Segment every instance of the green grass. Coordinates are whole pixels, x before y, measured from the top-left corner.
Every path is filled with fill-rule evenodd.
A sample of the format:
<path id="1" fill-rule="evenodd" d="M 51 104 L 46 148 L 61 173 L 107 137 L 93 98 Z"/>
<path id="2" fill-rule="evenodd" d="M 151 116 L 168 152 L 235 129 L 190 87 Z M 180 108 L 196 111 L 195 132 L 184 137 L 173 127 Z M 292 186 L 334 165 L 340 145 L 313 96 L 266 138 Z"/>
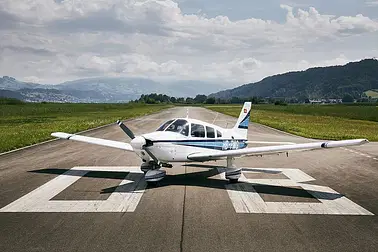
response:
<path id="1" fill-rule="evenodd" d="M 171 106 L 168 105 L 153 105 L 131 104 L 63 104 L 49 103 L 45 104 L 35 103 L 24 103 L 26 104 L 8 105 L 0 104 L 0 152 L 8 151 L 17 148 L 23 147 L 54 138 L 49 135 L 53 132 L 57 131 L 74 133 L 114 122 L 119 119 L 125 119 L 137 117 L 156 112 Z"/>
<path id="2" fill-rule="evenodd" d="M 310 105 L 312 106 L 302 105 L 276 106 L 272 105 L 253 105 L 251 113 L 251 121 L 266 125 L 278 129 L 301 136 L 317 139 L 323 139 L 338 140 L 356 138 L 366 138 L 371 141 L 378 141 L 378 125 L 377 121 L 378 108 L 375 106 L 358 106 L 336 105 Z M 241 105 L 236 106 L 234 105 L 206 106 L 207 108 L 236 117 L 240 114 Z"/>
<path id="3" fill-rule="evenodd" d="M 253 106 L 255 110 L 260 110 L 276 112 L 280 112 L 290 114 L 310 115 L 317 116 L 327 116 L 344 118 L 348 119 L 365 120 L 370 121 L 374 121 L 378 122 L 378 107 L 374 105 L 364 105 L 366 106 L 352 104 L 348 105 L 341 104 L 333 105 L 294 105 L 281 106 L 267 105 L 262 105 Z"/>

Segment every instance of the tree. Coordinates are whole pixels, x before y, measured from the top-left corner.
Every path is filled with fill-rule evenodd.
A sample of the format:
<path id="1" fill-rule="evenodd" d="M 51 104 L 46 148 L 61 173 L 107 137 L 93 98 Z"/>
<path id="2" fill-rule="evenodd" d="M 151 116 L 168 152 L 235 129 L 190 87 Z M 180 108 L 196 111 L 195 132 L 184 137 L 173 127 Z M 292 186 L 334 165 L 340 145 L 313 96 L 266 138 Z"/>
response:
<path id="1" fill-rule="evenodd" d="M 187 97 L 185 101 L 185 103 L 189 104 L 193 104 L 194 102 L 193 98 Z"/>
<path id="2" fill-rule="evenodd" d="M 353 96 L 349 94 L 345 94 L 342 99 L 342 102 L 345 103 L 350 103 L 354 102 L 354 100 Z"/>
<path id="3" fill-rule="evenodd" d="M 146 103 L 149 104 L 156 104 L 156 100 L 152 98 L 147 98 Z"/>
<path id="4" fill-rule="evenodd" d="M 215 98 L 214 97 L 210 97 L 206 99 L 206 104 L 215 104 Z"/>
<path id="5" fill-rule="evenodd" d="M 282 100 L 278 100 L 277 101 L 276 100 L 274 104 L 276 105 L 285 106 L 288 104 L 284 101 Z"/>
<path id="6" fill-rule="evenodd" d="M 238 97 L 232 97 L 230 101 L 232 104 L 237 104 L 242 103 L 242 100 Z"/>
<path id="7" fill-rule="evenodd" d="M 176 103 L 176 98 L 174 97 L 170 97 L 170 102 L 172 103 Z"/>
<path id="8" fill-rule="evenodd" d="M 185 102 L 185 98 L 181 97 L 180 97 L 176 99 L 177 103 L 184 103 Z"/>
<path id="9" fill-rule="evenodd" d="M 206 101 L 207 97 L 206 95 L 199 95 L 199 94 L 194 98 L 194 102 L 197 103 L 204 103 Z"/>

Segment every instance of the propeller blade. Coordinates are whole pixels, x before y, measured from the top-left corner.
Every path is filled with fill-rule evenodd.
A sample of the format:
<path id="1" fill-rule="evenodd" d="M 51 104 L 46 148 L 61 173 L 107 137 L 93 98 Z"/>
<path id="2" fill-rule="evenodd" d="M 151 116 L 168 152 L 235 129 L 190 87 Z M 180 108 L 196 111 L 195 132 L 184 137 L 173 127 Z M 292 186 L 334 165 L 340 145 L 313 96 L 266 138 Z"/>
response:
<path id="1" fill-rule="evenodd" d="M 124 124 L 123 123 L 122 121 L 118 120 L 117 123 L 124 132 L 132 139 L 136 138 L 135 137 L 135 136 L 131 130 Z"/>
<path id="2" fill-rule="evenodd" d="M 143 150 L 145 150 L 153 160 L 154 160 L 156 164 L 159 164 L 160 163 L 158 159 L 152 154 L 150 150 L 148 150 L 148 147 L 143 147 Z"/>

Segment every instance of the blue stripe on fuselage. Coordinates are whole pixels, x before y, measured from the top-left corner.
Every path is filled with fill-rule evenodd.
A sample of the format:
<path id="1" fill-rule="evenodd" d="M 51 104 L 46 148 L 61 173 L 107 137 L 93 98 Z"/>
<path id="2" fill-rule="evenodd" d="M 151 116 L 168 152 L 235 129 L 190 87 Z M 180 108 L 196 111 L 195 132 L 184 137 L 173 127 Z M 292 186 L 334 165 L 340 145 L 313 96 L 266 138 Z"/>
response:
<path id="1" fill-rule="evenodd" d="M 226 139 L 218 140 L 213 140 L 208 139 L 204 140 L 170 140 L 154 141 L 154 143 L 165 142 L 167 142 L 178 145 L 194 147 L 211 149 L 222 150 L 231 150 L 242 149 L 246 147 L 247 147 L 247 145 L 246 140 L 224 140 Z"/>

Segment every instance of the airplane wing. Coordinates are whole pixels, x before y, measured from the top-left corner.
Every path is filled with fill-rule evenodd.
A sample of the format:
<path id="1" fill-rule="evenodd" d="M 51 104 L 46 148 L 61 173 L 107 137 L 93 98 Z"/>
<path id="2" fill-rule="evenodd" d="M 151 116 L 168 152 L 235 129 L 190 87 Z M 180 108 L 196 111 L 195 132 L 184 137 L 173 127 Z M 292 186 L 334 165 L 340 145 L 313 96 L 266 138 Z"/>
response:
<path id="1" fill-rule="evenodd" d="M 256 147 L 233 150 L 217 151 L 213 151 L 194 153 L 188 155 L 188 159 L 195 161 L 205 161 L 225 157 L 234 157 L 252 155 L 259 155 L 276 153 L 280 153 L 297 150 L 310 149 L 315 149 L 330 148 L 350 146 L 360 145 L 370 142 L 365 139 L 357 139 L 355 140 L 329 141 L 309 143 L 299 144 L 280 145 L 270 146 Z"/>
<path id="2" fill-rule="evenodd" d="M 127 143 L 116 141 L 103 139 L 78 135 L 65 133 L 59 132 L 55 132 L 50 135 L 52 136 L 68 140 L 71 140 L 83 142 L 93 144 L 104 146 L 111 147 L 128 151 L 133 151 L 133 149 L 131 145 Z"/>
<path id="3" fill-rule="evenodd" d="M 290 142 L 280 142 L 264 141 L 246 141 L 247 144 L 267 144 L 267 145 L 271 144 L 284 145 L 294 144 L 296 143 Z"/>

